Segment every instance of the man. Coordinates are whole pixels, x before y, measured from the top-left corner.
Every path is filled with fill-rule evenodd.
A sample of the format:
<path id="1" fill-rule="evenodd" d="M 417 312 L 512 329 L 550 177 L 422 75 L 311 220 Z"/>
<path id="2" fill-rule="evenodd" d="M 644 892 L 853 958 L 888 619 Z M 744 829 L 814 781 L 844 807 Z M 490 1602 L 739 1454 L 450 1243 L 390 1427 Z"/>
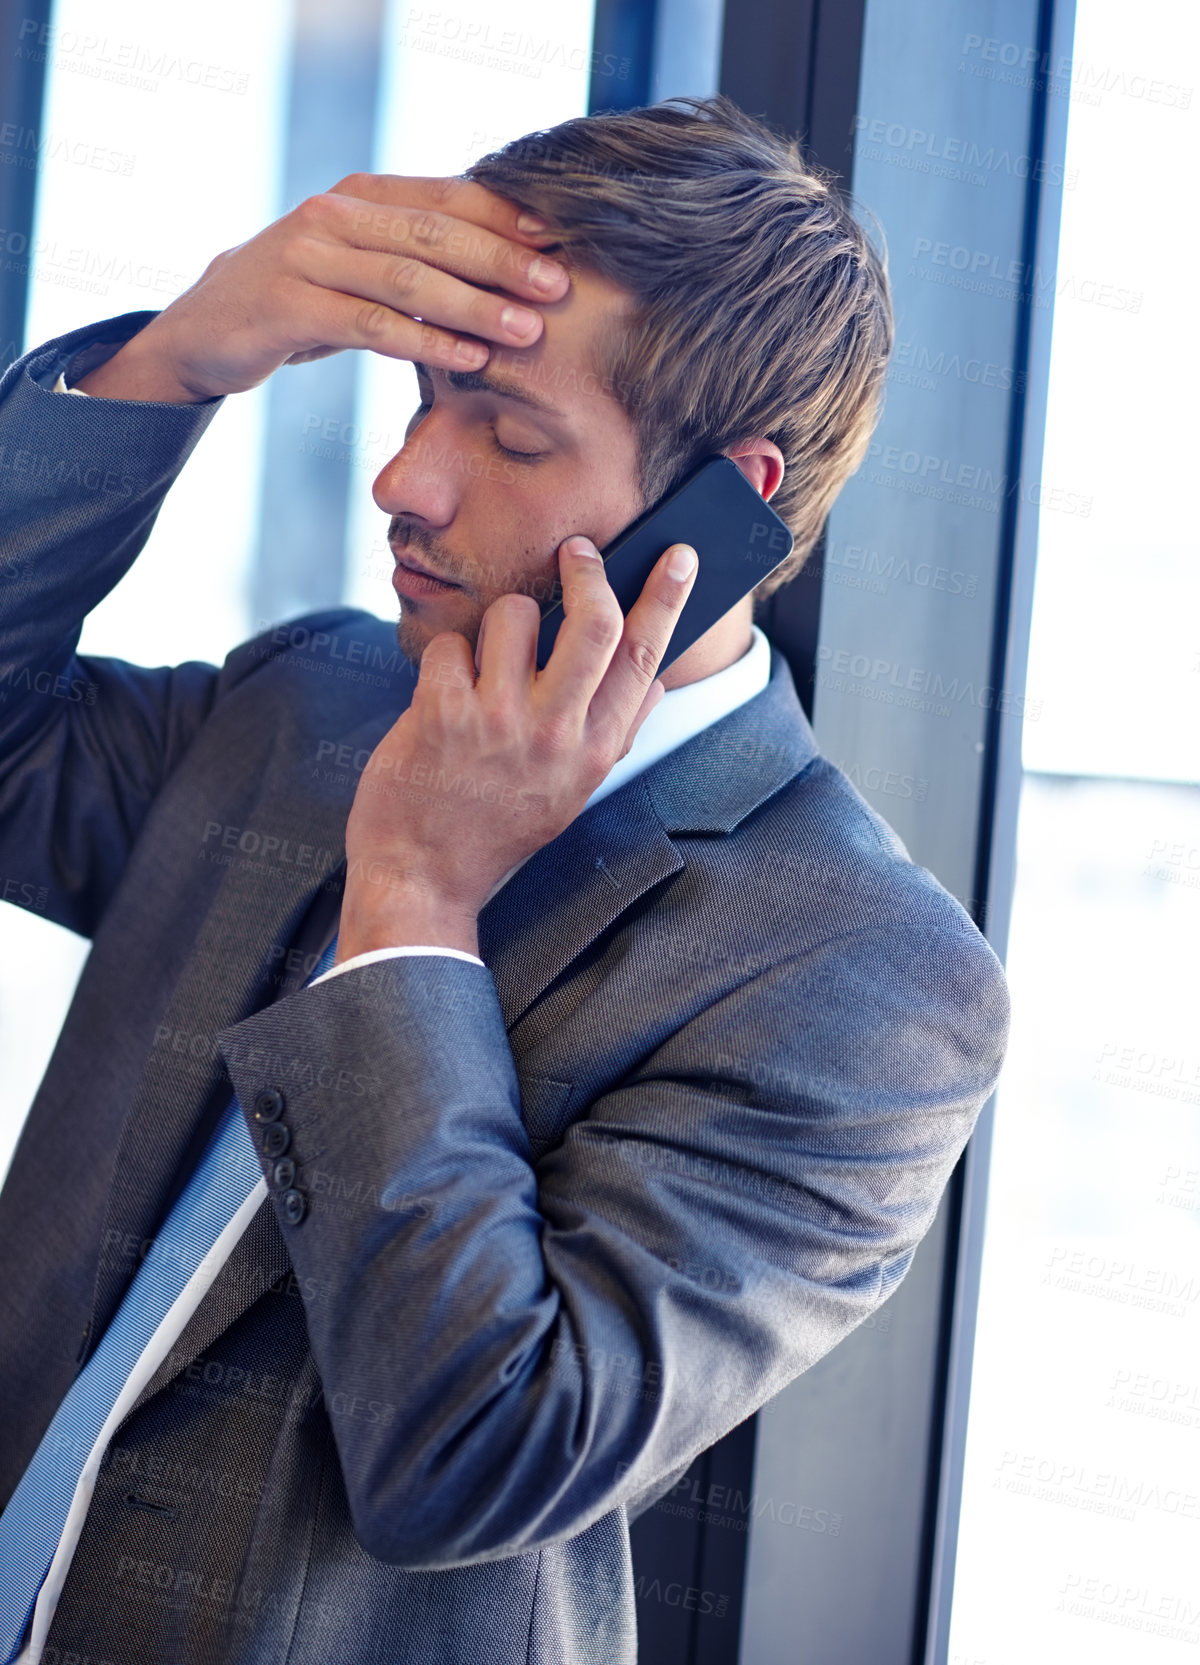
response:
<path id="1" fill-rule="evenodd" d="M 217 260 L 171 307 L 78 331 L 27 356 L 0 383 L 0 440 L 25 459 L 6 476 L 0 849 L 46 888 L 46 913 L 93 939 L 92 953 L 0 1199 L 1 1452 L 0 1613 L 8 1655 L 28 1660 L 630 1662 L 636 1655 L 628 1524 L 712 1445 L 866 1318 L 903 1276 L 1001 1064 L 1008 1018 L 1003 974 L 969 920 L 817 751 L 786 667 L 741 604 L 656 677 L 697 566 L 691 551 L 668 549 L 624 620 L 593 552 L 704 455 L 724 451 L 790 521 L 801 562 L 874 425 L 892 328 L 881 266 L 841 201 L 786 145 L 721 99 L 572 121 L 478 163 L 469 182 L 354 176 Z M 221 400 L 291 363 L 351 347 L 416 361 L 423 403 L 374 487 L 397 562 L 400 655 L 374 617 L 339 609 L 260 636 L 215 666 L 150 670 L 74 655 L 80 621 L 137 557 L 163 495 Z M 539 600 L 559 582 L 566 618 L 545 671 L 534 666 Z"/>

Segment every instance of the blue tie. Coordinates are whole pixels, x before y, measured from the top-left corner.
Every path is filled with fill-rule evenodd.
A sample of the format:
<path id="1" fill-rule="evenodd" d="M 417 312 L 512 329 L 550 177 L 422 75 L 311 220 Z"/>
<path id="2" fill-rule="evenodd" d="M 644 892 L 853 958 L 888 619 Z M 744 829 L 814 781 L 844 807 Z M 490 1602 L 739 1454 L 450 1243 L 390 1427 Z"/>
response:
<path id="1" fill-rule="evenodd" d="M 149 1249 L 98 1346 L 68 1392 L 0 1518 L 0 1661 L 12 1661 L 60 1540 L 79 1479 L 96 1440 L 144 1348 L 225 1227 L 263 1176 L 260 1160 L 235 1094 L 181 1195 Z M 334 937 L 311 977 L 317 978 L 332 966 L 338 940 Z"/>

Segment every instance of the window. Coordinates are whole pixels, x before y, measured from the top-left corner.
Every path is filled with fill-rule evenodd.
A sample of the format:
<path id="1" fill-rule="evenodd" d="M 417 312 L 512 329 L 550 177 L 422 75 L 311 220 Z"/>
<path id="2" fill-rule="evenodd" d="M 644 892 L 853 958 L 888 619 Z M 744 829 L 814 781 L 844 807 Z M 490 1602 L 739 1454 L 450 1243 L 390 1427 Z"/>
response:
<path id="1" fill-rule="evenodd" d="M 1200 1510 L 1200 1056 L 1195 960 L 1200 921 L 1200 580 L 1192 497 L 1193 393 L 1200 370 L 1192 319 L 1194 217 L 1188 205 L 1195 170 L 1200 28 L 1185 7 L 1079 0 L 1073 63 L 1050 84 L 1070 108 L 1055 304 L 1029 685 L 1042 699 L 1026 713 L 1017 879 L 1007 963 L 1014 1001 L 1013 1045 L 998 1092 L 950 1654 L 951 1662 L 1122 1665 L 1190 1657 L 1200 1637 L 1195 1537 Z"/>

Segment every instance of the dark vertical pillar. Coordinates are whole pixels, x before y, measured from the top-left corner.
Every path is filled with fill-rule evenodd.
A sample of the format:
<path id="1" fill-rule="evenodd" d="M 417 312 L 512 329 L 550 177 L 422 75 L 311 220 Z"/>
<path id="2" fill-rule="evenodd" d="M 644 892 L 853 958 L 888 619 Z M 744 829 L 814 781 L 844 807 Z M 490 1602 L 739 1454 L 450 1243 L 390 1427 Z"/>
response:
<path id="1" fill-rule="evenodd" d="M 596 0 L 593 31 L 592 70 L 589 88 L 589 111 L 632 109 L 646 105 L 651 99 L 657 8 L 656 0 Z"/>
<path id="2" fill-rule="evenodd" d="M 343 584 L 347 511 L 353 469 L 355 396 L 361 354 L 347 351 L 306 366 L 282 369 L 269 383 L 258 550 L 252 582 L 253 627 L 340 601 Z M 295 0 L 281 214 L 311 194 L 330 189 L 342 176 L 371 167 L 385 0 Z"/>
<path id="3" fill-rule="evenodd" d="M 745 0 L 726 14 L 720 86 L 742 108 L 797 136 L 808 159 L 837 175 L 844 188 L 850 187 L 865 1 L 798 0 L 797 4 L 780 4 L 780 0 Z M 788 659 L 804 710 L 812 718 L 815 668 L 825 561 L 825 534 L 821 535 L 796 581 L 755 606 L 755 619 Z"/>

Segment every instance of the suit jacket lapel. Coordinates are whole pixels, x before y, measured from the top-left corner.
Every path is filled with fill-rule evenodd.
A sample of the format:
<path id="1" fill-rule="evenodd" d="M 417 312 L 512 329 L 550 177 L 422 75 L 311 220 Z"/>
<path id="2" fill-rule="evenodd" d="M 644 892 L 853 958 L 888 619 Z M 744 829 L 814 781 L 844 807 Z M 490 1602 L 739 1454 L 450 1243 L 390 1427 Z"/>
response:
<path id="1" fill-rule="evenodd" d="M 533 856 L 486 906 L 479 919 L 480 954 L 492 973 L 509 1032 L 562 971 L 638 899 L 687 865 L 671 833 L 726 833 L 811 762 L 818 751 L 786 663 L 774 648 L 769 687 L 601 800 Z M 270 825 L 303 824 L 331 853 L 321 876 L 280 884 L 265 897 L 252 880 L 234 876 L 212 910 L 170 1011 L 210 1035 L 251 1012 L 261 983 L 263 942 L 287 943 L 318 887 L 342 860 L 344 826 L 354 794 L 350 785 L 319 800 L 272 806 Z M 145 1235 L 158 1223 L 165 1191 L 192 1140 L 199 1092 L 211 1097 L 221 1080 L 217 1067 L 180 1072 L 180 1060 L 167 1052 L 151 1061 L 124 1132 L 109 1209 L 111 1226 Z M 265 1202 L 134 1409 L 197 1356 L 291 1265 L 271 1204 Z M 130 1277 L 101 1263 L 93 1337 L 102 1333 Z M 395 714 L 366 723 L 349 738 L 358 746 L 374 746 Z"/>
<path id="2" fill-rule="evenodd" d="M 509 1031 L 562 971 L 645 892 L 687 865 L 671 834 L 727 832 L 811 761 L 818 751 L 784 658 L 773 648 L 771 679 L 762 693 L 726 715 L 580 815 L 559 837 L 538 851 L 485 907 L 479 918 L 480 955 L 492 971 Z"/>
<path id="3" fill-rule="evenodd" d="M 291 1272 L 290 1258 L 271 1203 L 265 1199 L 168 1353 L 139 1394 L 120 1426 L 178 1373 L 196 1360 L 250 1305 Z"/>

